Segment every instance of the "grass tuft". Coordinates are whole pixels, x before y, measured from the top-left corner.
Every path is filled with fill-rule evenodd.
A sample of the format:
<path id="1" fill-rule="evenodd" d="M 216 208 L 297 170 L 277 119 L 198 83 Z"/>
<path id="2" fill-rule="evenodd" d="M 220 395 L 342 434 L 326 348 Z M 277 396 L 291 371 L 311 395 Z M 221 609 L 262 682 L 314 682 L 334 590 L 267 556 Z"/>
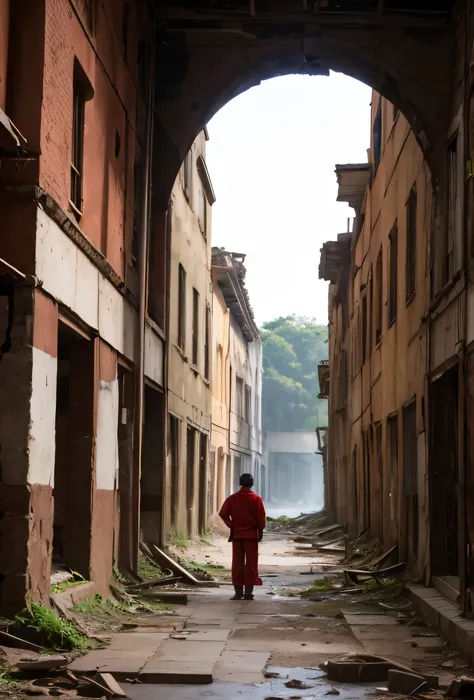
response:
<path id="1" fill-rule="evenodd" d="M 58 616 L 54 610 L 32 602 L 28 609 L 17 615 L 14 620 L 16 626 L 25 628 L 29 630 L 33 630 L 45 646 L 57 650 L 65 650 L 84 649 L 86 642 L 86 637 L 69 621 Z"/>

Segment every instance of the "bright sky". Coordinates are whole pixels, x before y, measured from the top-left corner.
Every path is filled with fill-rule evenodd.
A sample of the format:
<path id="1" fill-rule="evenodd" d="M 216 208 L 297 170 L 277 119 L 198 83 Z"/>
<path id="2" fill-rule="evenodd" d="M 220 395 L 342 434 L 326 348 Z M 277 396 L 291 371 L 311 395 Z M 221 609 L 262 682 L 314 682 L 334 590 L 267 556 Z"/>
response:
<path id="1" fill-rule="evenodd" d="M 324 242 L 347 230 L 347 218 L 354 215 L 346 203 L 336 203 L 337 184 L 334 168 L 336 163 L 366 162 L 370 127 L 370 88 L 342 74 L 332 73 L 330 77 L 288 76 L 267 81 L 241 95 L 226 105 L 208 124 L 210 139 L 207 145 L 207 162 L 217 198 L 213 208 L 212 230 L 213 244 L 234 252 L 246 253 L 247 283 L 257 323 L 293 313 L 313 317 L 323 324 L 327 324 L 327 283 L 318 279 L 319 250 Z"/>

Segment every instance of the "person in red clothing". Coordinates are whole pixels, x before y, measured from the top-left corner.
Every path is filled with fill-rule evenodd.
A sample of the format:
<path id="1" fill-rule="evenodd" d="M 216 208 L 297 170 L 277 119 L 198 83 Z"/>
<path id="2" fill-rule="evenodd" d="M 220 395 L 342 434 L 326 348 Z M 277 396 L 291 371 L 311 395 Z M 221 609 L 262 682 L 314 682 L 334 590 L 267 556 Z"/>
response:
<path id="1" fill-rule="evenodd" d="M 266 514 L 262 498 L 251 490 L 254 484 L 253 475 L 246 473 L 240 476 L 240 490 L 228 497 L 220 510 L 219 515 L 230 530 L 229 540 L 233 545 L 232 560 L 232 580 L 235 591 L 234 600 L 254 600 L 253 591 L 254 585 L 262 585 L 262 581 L 258 574 L 258 544 L 262 539 L 264 529 L 266 525 Z"/>

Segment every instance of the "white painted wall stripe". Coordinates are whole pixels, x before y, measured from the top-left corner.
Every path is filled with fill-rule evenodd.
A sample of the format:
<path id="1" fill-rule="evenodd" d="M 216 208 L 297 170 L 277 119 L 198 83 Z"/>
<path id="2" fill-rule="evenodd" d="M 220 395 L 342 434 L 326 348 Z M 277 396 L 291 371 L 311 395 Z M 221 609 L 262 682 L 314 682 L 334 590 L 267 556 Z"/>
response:
<path id="1" fill-rule="evenodd" d="M 28 483 L 54 486 L 55 444 L 56 398 L 57 374 L 57 359 L 33 346 L 32 351 L 32 390 L 30 402 L 30 425 L 28 443 L 29 462 L 28 475 Z"/>

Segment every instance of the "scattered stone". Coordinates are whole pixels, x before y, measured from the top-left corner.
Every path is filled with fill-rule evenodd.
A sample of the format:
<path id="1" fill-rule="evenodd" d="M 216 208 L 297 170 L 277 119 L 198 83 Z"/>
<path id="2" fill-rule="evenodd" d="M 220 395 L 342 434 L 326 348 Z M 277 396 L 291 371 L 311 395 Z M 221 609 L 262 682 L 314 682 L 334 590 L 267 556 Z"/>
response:
<path id="1" fill-rule="evenodd" d="M 447 693 L 448 697 L 459 698 L 472 698 L 474 695 L 474 678 L 463 676 L 459 678 L 454 680 L 453 680 L 449 688 Z"/>
<path id="2" fill-rule="evenodd" d="M 55 655 L 41 654 L 37 656 L 23 656 L 16 664 L 18 670 L 26 670 L 30 671 L 43 670 L 51 670 L 59 668 L 67 663 L 66 657 L 62 655 Z"/>
<path id="3" fill-rule="evenodd" d="M 451 660 L 450 660 L 441 664 L 441 667 L 444 668 L 448 668 L 450 669 L 455 668 L 455 662 Z"/>
<path id="4" fill-rule="evenodd" d="M 393 693 L 398 693 L 406 695 L 410 695 L 416 691 L 424 690 L 428 690 L 428 684 L 424 677 L 418 675 L 395 669 L 388 670 L 388 690 Z"/>
<path id="5" fill-rule="evenodd" d="M 340 691 L 335 688 L 332 688 L 326 692 L 325 695 L 340 695 Z"/>
<path id="6" fill-rule="evenodd" d="M 303 681 L 297 679 L 293 679 L 285 683 L 286 688 L 292 688 L 301 690 L 310 688 L 313 686 L 304 683 Z"/>
<path id="7" fill-rule="evenodd" d="M 273 672 L 266 671 L 264 674 L 264 678 L 269 679 L 276 679 L 281 677 L 280 674 Z"/>

